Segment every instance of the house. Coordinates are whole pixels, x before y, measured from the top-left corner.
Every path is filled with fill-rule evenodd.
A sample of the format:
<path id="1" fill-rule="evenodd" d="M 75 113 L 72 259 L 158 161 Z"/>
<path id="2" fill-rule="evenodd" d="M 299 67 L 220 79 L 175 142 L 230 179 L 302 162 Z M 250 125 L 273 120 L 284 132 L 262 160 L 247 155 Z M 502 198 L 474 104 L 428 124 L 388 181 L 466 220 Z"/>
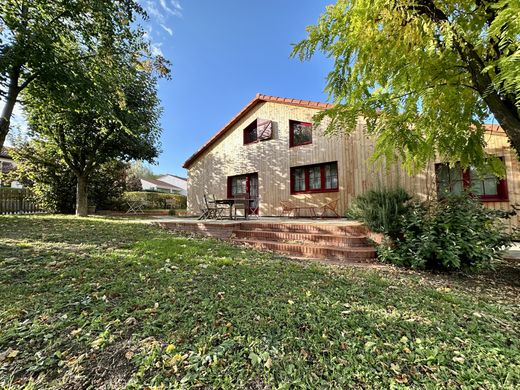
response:
<path id="1" fill-rule="evenodd" d="M 0 151 L 0 174 L 6 174 L 15 169 L 16 165 L 13 159 L 9 153 L 9 149 L 4 147 Z M 7 185 L 13 188 L 22 188 L 22 185 L 17 181 L 12 181 L 8 183 L 3 183 L 0 176 L 0 187 L 6 185 Z"/>
<path id="2" fill-rule="evenodd" d="M 203 194 L 208 193 L 224 198 L 246 193 L 258 203 L 256 210 L 263 216 L 277 216 L 282 211 L 281 202 L 287 200 L 311 206 L 319 206 L 338 198 L 338 213 L 343 216 L 354 198 L 370 189 L 399 185 L 420 198 L 425 199 L 437 196 L 438 191 L 458 192 L 469 187 L 491 208 L 509 210 L 512 205 L 520 202 L 520 174 L 519 163 L 515 153 L 510 149 L 506 135 L 499 126 L 487 126 L 487 151 L 503 159 L 506 167 L 506 178 L 501 180 L 493 176 L 479 177 L 474 170 L 462 170 L 459 165 L 453 166 L 433 162 L 420 174 L 409 176 L 398 164 L 387 168 L 369 162 L 374 149 L 374 143 L 364 132 L 364 124 L 361 118 L 350 135 L 342 134 L 327 137 L 322 126 L 311 126 L 313 116 L 322 109 L 332 108 L 329 104 L 257 94 L 255 98 L 248 104 L 205 144 L 185 162 L 184 166 L 188 171 L 188 213 L 198 214 L 203 203 Z"/>
<path id="3" fill-rule="evenodd" d="M 140 178 L 141 185 L 143 190 L 148 191 L 153 191 L 171 193 L 176 193 L 180 194 L 183 189 L 176 186 L 163 181 L 157 179 L 147 178 Z"/>
<path id="4" fill-rule="evenodd" d="M 187 194 L 187 178 L 185 178 L 178 176 L 170 174 L 166 174 L 164 175 L 159 177 L 157 180 L 167 183 L 176 187 L 180 189 L 179 194 L 186 196 Z"/>

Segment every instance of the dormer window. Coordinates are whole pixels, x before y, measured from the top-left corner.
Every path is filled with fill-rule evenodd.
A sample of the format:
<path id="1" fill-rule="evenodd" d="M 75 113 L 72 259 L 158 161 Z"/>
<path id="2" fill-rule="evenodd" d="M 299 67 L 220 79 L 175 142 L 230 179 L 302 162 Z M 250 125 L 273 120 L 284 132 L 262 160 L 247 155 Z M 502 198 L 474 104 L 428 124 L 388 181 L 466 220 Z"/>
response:
<path id="1" fill-rule="evenodd" d="M 243 134 L 244 145 L 258 142 L 267 140 L 272 138 L 272 121 L 263 119 L 256 119 L 244 129 Z"/>
<path id="2" fill-rule="evenodd" d="M 295 121 L 289 121 L 290 133 L 290 147 L 311 144 L 312 142 L 312 124 L 310 123 Z"/>

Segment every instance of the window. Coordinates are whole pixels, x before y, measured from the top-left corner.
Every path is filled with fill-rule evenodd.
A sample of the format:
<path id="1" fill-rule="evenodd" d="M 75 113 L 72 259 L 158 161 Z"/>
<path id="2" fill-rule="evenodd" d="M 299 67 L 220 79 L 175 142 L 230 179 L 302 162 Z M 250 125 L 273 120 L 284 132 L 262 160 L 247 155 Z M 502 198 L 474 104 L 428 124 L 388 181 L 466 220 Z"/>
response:
<path id="1" fill-rule="evenodd" d="M 467 191 L 479 197 L 484 201 L 503 201 L 508 199 L 507 187 L 507 183 L 505 179 L 501 179 L 491 174 L 485 174 L 481 173 L 474 167 L 464 170 L 458 162 L 451 166 L 447 164 L 436 164 L 437 193 L 440 199 L 446 194 L 460 194 Z"/>
<path id="2" fill-rule="evenodd" d="M 244 130 L 244 144 L 246 144 L 253 143 L 258 141 L 257 134 L 257 128 L 256 119 L 254 122 L 247 126 Z"/>
<path id="3" fill-rule="evenodd" d="M 272 138 L 272 121 L 263 119 L 257 119 L 245 128 L 243 133 L 244 145 L 260 141 L 264 141 Z"/>
<path id="4" fill-rule="evenodd" d="M 290 131 L 290 146 L 292 147 L 301 145 L 312 144 L 312 124 L 303 122 L 293 121 L 289 121 Z"/>
<path id="5" fill-rule="evenodd" d="M 337 162 L 332 162 L 328 163 L 299 167 L 291 167 L 291 193 L 333 192 L 338 190 L 338 175 Z"/>

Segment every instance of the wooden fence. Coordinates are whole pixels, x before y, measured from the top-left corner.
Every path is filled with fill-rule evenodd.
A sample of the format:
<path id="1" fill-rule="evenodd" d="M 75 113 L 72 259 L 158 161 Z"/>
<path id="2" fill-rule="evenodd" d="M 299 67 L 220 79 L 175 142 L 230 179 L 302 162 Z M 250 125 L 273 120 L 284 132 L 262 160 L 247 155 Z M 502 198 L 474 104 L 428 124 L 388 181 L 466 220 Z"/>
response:
<path id="1" fill-rule="evenodd" d="M 32 192 L 28 189 L 4 188 L 0 188 L 0 214 L 28 214 L 45 212 L 36 200 Z"/>

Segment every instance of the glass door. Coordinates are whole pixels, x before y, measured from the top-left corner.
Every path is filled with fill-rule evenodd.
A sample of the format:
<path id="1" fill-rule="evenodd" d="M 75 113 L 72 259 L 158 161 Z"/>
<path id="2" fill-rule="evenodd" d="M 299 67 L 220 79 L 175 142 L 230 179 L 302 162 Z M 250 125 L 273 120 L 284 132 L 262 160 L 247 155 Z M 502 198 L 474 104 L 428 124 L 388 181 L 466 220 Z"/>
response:
<path id="1" fill-rule="evenodd" d="M 259 174 L 255 173 L 248 174 L 228 177 L 228 197 L 233 198 L 238 195 L 242 195 L 247 194 L 250 200 L 249 213 L 252 214 L 258 214 L 259 205 L 258 194 L 258 175 Z"/>

